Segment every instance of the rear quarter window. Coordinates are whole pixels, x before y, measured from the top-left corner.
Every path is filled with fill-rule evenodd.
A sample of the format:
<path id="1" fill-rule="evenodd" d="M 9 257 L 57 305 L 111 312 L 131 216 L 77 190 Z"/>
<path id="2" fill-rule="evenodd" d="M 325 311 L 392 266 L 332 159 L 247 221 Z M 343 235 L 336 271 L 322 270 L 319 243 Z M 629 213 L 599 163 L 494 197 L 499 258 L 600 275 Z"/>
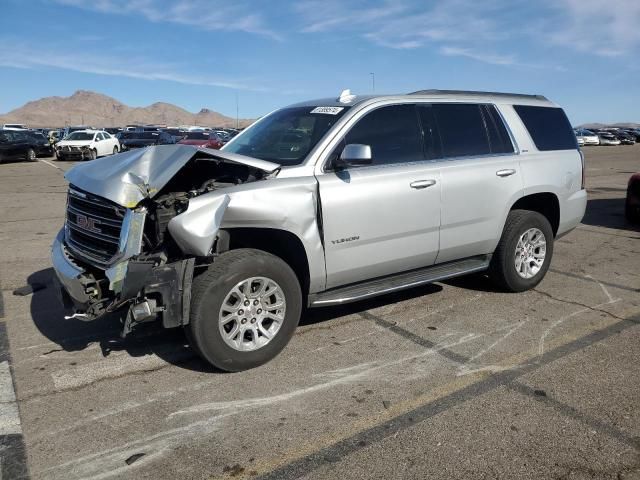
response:
<path id="1" fill-rule="evenodd" d="M 561 108 L 534 106 L 514 105 L 515 110 L 523 122 L 529 133 L 537 149 L 541 151 L 564 150 L 573 150 L 578 148 L 576 138 L 569 121 L 564 112 Z"/>

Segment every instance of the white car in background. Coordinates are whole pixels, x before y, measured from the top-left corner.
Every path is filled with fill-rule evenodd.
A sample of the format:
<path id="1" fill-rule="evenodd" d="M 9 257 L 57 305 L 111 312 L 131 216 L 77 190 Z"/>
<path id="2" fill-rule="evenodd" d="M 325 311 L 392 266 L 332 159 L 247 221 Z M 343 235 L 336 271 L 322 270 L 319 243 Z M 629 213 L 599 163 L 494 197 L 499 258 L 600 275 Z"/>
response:
<path id="1" fill-rule="evenodd" d="M 589 130 L 585 129 L 576 129 L 575 132 L 579 142 L 581 138 L 584 143 L 582 145 L 600 145 L 600 137 L 595 133 Z"/>
<path id="2" fill-rule="evenodd" d="M 92 160 L 98 157 L 120 153 L 121 148 L 119 140 L 107 132 L 98 130 L 80 130 L 71 133 L 56 144 L 56 156 L 58 160 Z"/>

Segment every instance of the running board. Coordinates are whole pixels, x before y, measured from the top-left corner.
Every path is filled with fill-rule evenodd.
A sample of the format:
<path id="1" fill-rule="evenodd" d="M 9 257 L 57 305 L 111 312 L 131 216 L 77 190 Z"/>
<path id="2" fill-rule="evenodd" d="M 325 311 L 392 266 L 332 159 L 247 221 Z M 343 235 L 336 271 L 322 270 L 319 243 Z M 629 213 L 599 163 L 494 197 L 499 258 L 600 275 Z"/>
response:
<path id="1" fill-rule="evenodd" d="M 347 286 L 334 288 L 317 294 L 309 294 L 309 307 L 317 307 L 343 304 L 361 300 L 418 286 L 476 272 L 487 270 L 491 259 L 491 255 L 482 255 L 410 271 L 353 284 Z"/>

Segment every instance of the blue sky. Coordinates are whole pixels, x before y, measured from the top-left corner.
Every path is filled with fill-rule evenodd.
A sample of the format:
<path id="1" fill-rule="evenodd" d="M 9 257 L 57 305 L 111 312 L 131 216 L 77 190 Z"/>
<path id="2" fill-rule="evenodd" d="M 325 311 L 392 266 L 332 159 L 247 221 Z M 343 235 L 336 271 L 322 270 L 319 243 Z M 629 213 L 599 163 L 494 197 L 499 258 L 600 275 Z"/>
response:
<path id="1" fill-rule="evenodd" d="M 80 88 L 108 94 L 132 106 L 144 106 L 160 100 L 176 104 L 194 112 L 206 107 L 234 117 L 238 95 L 240 117 L 256 117 L 278 107 L 302 100 L 336 95 L 346 87 L 354 93 L 371 93 L 373 71 L 376 93 L 408 92 L 428 88 L 490 90 L 543 94 L 564 106 L 573 123 L 628 121 L 640 121 L 640 0 L 439 0 L 293 0 L 0 0 L 0 112 L 6 112 L 31 100 L 50 95 L 68 96 Z"/>

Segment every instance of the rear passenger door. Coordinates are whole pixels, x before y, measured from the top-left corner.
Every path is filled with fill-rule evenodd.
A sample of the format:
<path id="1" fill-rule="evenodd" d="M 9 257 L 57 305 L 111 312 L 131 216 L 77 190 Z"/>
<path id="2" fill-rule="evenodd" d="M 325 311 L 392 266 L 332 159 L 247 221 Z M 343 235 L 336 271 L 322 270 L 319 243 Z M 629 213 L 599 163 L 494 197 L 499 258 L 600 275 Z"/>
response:
<path id="1" fill-rule="evenodd" d="M 440 170 L 436 162 L 426 160 L 421 129 L 415 104 L 382 106 L 367 113 L 352 126 L 333 155 L 338 156 L 345 144 L 368 144 L 372 151 L 372 164 L 336 170 L 329 165 L 317 176 L 320 192 L 327 278 L 327 288 L 334 287 L 434 264 L 438 252 L 440 217 Z"/>
<path id="2" fill-rule="evenodd" d="M 518 156 L 501 116 L 494 105 L 462 103 L 435 103 L 422 109 L 422 114 L 434 117 L 437 127 L 440 144 L 442 191 L 440 246 L 437 263 L 493 252 L 501 235 L 505 218 L 510 206 L 522 195 L 523 183 Z"/>

